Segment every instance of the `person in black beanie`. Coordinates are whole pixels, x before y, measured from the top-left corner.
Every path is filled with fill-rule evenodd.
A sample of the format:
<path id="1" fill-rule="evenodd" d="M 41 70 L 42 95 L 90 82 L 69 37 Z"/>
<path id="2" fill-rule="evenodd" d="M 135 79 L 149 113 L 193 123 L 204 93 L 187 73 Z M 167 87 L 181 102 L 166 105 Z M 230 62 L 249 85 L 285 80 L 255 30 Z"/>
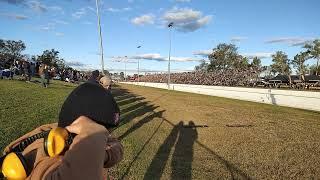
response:
<path id="1" fill-rule="evenodd" d="M 104 126 L 108 129 L 117 126 L 119 123 L 119 115 L 115 115 L 119 112 L 119 108 L 110 91 L 107 91 L 99 84 L 88 82 L 79 86 L 68 96 L 63 105 L 60 112 L 59 116 L 58 127 L 65 127 L 71 124 L 76 119 L 81 116 L 85 116 L 91 119 L 97 123 Z"/>
<path id="2" fill-rule="evenodd" d="M 90 78 L 88 81 L 88 82 L 95 83 L 99 84 L 98 77 L 99 79 L 99 75 L 100 75 L 98 70 L 95 70 L 94 72 L 93 70 Z"/>

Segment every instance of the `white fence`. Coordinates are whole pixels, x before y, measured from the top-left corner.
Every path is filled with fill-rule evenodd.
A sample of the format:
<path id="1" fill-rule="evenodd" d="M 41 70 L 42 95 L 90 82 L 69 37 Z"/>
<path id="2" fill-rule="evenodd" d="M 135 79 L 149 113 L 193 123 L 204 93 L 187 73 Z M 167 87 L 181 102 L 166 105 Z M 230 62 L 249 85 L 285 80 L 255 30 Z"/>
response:
<path id="1" fill-rule="evenodd" d="M 266 89 L 252 88 L 233 87 L 215 86 L 197 85 L 181 84 L 171 84 L 170 89 L 178 91 L 195 93 L 200 94 L 230 98 L 256 102 L 284 106 L 305 109 L 309 110 L 320 111 L 320 92 L 301 91 L 289 90 Z M 159 88 L 168 89 L 168 85 L 165 83 L 131 82 L 120 82 L 122 83 L 138 85 Z"/>

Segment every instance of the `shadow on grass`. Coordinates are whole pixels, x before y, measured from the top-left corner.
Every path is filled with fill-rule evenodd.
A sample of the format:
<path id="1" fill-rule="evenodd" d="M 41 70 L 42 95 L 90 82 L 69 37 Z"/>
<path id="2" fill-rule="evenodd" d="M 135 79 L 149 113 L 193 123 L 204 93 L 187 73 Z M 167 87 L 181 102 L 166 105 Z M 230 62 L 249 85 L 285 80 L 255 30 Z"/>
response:
<path id="1" fill-rule="evenodd" d="M 127 107 L 123 109 L 121 109 L 121 114 L 126 114 L 126 113 L 134 111 L 138 109 L 141 109 L 142 107 L 149 106 L 148 102 L 138 102 L 134 104 L 129 106 L 130 107 Z"/>
<path id="2" fill-rule="evenodd" d="M 150 136 L 147 141 L 146 141 L 130 163 L 128 167 L 125 172 L 120 179 L 124 179 L 128 174 L 132 166 L 136 161 L 139 157 L 140 155 L 149 143 L 156 133 L 157 133 L 164 121 L 163 118 L 162 120 L 154 131 Z M 164 111 L 160 111 L 156 116 L 158 117 L 162 117 L 162 115 Z"/>
<path id="3" fill-rule="evenodd" d="M 193 151 L 193 146 L 198 137 L 198 134 L 193 121 L 189 121 L 189 123 L 188 128 L 182 127 L 181 126 L 181 121 L 178 125 L 179 131 L 179 135 L 172 157 L 171 166 L 172 168 L 171 179 L 192 179 L 192 165 L 194 152 Z M 189 128 L 192 127 L 194 128 Z"/>
<path id="4" fill-rule="evenodd" d="M 136 108 L 138 109 L 135 109 L 125 114 L 121 115 L 120 119 L 120 123 L 117 127 L 112 130 L 113 131 L 119 128 L 128 123 L 135 118 L 138 117 L 145 115 L 145 114 L 154 112 L 155 109 L 159 107 L 160 106 L 149 105 L 146 105 L 142 106 Z"/>
<path id="5" fill-rule="evenodd" d="M 143 100 L 146 98 L 142 97 L 132 97 L 125 99 L 121 101 L 118 101 L 118 105 L 121 106 L 128 104 L 134 103 L 134 102 Z"/>
<path id="6" fill-rule="evenodd" d="M 184 180 L 192 179 L 192 173 L 193 151 L 193 145 L 197 139 L 198 135 L 196 128 L 190 128 L 190 127 L 194 126 L 194 122 L 190 121 L 188 126 L 189 128 L 185 128 L 183 122 L 181 121 L 176 125 L 174 126 L 171 132 L 165 140 L 158 150 L 146 172 L 144 179 L 160 179 L 164 171 L 166 165 L 169 158 L 170 152 L 174 146 L 174 151 L 172 156 L 171 167 L 172 172 L 171 175 L 171 179 L 186 179 Z"/>
<path id="7" fill-rule="evenodd" d="M 133 94 L 126 90 L 119 88 L 113 92 L 117 101 L 123 106 L 139 101 L 139 102 L 125 108 L 122 112 L 120 125 L 117 128 L 121 127 L 135 118 L 147 114 L 149 114 L 140 120 L 118 138 L 121 140 L 125 139 L 127 136 L 155 118 L 161 118 L 162 120 L 154 131 L 145 142 L 128 166 L 124 173 L 120 179 L 124 179 L 128 175 L 133 164 L 138 160 L 140 155 L 144 150 L 158 131 L 163 123 L 163 121 L 173 126 L 172 130 L 158 150 L 156 154 L 153 158 L 144 176 L 144 179 L 160 179 L 163 173 L 171 152 L 174 146 L 174 151 L 172 156 L 171 167 L 172 172 L 171 175 L 171 179 L 192 179 L 192 164 L 194 155 L 193 146 L 195 143 L 208 152 L 208 156 L 212 157 L 218 162 L 222 164 L 229 172 L 232 179 L 251 179 L 248 175 L 237 167 L 197 140 L 198 136 L 196 128 L 208 127 L 201 125 L 195 125 L 193 121 L 190 121 L 188 125 L 184 125 L 182 121 L 181 121 L 176 125 L 162 116 L 165 111 L 155 112 L 155 109 L 159 108 L 150 102 L 144 101 L 144 97 Z M 151 101 L 153 103 L 167 94 L 163 94 Z"/>
<path id="8" fill-rule="evenodd" d="M 211 149 L 197 140 L 197 132 L 195 131 L 185 131 L 191 127 L 191 129 L 194 129 L 198 127 L 206 127 L 204 126 L 200 126 L 196 125 L 191 121 L 188 125 L 182 126 L 186 129 L 182 131 L 183 136 L 187 137 L 186 140 L 190 139 L 195 142 L 193 143 L 192 144 L 196 143 L 202 148 L 206 150 L 213 158 L 224 166 L 230 174 L 232 180 L 233 179 L 252 179 L 247 174 L 236 166 L 219 155 Z M 187 142 L 187 144 L 190 143 L 188 146 L 190 147 L 182 147 L 185 145 L 182 145 L 183 143 L 180 144 L 178 139 L 177 145 L 179 150 L 178 151 L 182 150 L 186 150 L 186 152 L 185 153 L 190 155 L 190 150 L 187 149 L 190 148 L 191 144 L 191 142 Z M 173 171 L 171 177 L 175 179 L 179 176 L 176 175 L 182 176 L 181 172 L 174 172 L 176 171 L 175 167 L 178 166 L 177 163 L 171 163 Z M 178 125 L 175 125 L 170 121 L 165 118 L 163 118 L 163 120 L 171 125 L 175 127 Z M 187 160 L 192 162 L 189 157 L 185 156 L 183 157 L 187 159 Z M 181 158 L 177 159 L 173 157 L 173 161 L 176 160 L 181 160 Z M 175 153 L 172 155 L 175 156 L 175 154 L 182 154 L 180 153 Z M 185 165 L 188 169 L 189 168 L 188 164 Z M 181 142 L 185 141 L 184 140 L 183 138 L 180 142 Z M 190 175 L 186 174 L 184 174 L 188 177 Z M 149 172 L 147 171 L 146 175 L 150 176 L 147 173 Z M 189 169 L 192 170 L 192 168 Z M 180 163 L 179 161 L 178 164 Z"/>
<path id="9" fill-rule="evenodd" d="M 169 158 L 170 152 L 175 143 L 176 140 L 179 132 L 179 130 L 183 124 L 181 121 L 178 125 L 174 126 L 174 127 L 171 132 L 160 147 L 157 152 L 152 161 L 145 174 L 144 179 L 160 179 L 162 175 L 165 168 L 165 166 Z"/>
<path id="10" fill-rule="evenodd" d="M 114 95 L 117 102 L 120 107 L 127 106 L 126 108 L 122 109 L 121 108 L 120 125 L 112 130 L 113 131 L 117 129 L 126 124 L 132 120 L 138 117 L 140 117 L 146 114 L 151 113 L 153 114 L 155 109 L 156 109 L 160 106 L 156 106 L 147 101 L 143 101 L 145 98 L 141 96 L 138 96 L 134 94 L 130 93 L 125 89 L 117 88 L 115 88 L 112 92 L 113 96 Z M 139 121 L 140 125 L 142 120 L 146 121 L 144 117 L 143 119 Z M 121 139 L 125 137 L 126 136 L 122 136 Z M 149 114 L 147 117 L 150 116 Z"/>
<path id="11" fill-rule="evenodd" d="M 135 124 L 123 134 L 117 138 L 119 138 L 119 140 L 121 140 L 127 136 L 131 133 L 143 126 L 145 124 L 149 122 L 155 118 L 161 118 L 164 111 L 159 111 L 161 112 L 154 112 L 140 120 L 139 121 L 139 122 Z"/>

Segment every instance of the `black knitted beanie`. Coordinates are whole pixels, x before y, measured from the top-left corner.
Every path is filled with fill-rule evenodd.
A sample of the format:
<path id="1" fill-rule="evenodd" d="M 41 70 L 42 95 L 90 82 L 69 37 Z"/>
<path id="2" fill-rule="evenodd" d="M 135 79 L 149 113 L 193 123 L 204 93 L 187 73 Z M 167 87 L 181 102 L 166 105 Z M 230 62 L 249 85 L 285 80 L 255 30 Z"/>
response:
<path id="1" fill-rule="evenodd" d="M 83 115 L 91 119 L 97 123 L 102 125 L 108 128 L 114 127 L 118 125 L 118 119 L 115 119 L 115 114 L 117 110 L 117 105 L 110 92 L 105 90 L 102 86 L 96 83 L 91 83 L 87 82 L 79 86 L 71 92 L 71 93 L 67 98 L 62 106 L 59 116 L 58 127 L 65 127 L 69 125 L 79 117 Z"/>

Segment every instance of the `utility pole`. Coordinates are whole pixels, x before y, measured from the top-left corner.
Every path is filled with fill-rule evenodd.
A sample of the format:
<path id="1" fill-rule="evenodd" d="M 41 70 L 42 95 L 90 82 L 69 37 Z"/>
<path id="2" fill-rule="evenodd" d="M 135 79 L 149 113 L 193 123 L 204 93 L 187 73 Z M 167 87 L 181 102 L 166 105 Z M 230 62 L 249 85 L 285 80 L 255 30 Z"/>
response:
<path id="1" fill-rule="evenodd" d="M 98 22 L 98 27 L 100 42 L 100 46 L 101 62 L 101 67 L 102 75 L 106 75 L 104 73 L 104 61 L 103 46 L 102 36 L 101 27 L 100 18 L 99 7 L 99 3 L 98 1 L 100 0 L 96 0 L 96 10 Z"/>
<path id="2" fill-rule="evenodd" d="M 126 55 L 124 60 L 125 66 L 125 81 L 127 81 L 126 69 L 127 57 Z"/>

